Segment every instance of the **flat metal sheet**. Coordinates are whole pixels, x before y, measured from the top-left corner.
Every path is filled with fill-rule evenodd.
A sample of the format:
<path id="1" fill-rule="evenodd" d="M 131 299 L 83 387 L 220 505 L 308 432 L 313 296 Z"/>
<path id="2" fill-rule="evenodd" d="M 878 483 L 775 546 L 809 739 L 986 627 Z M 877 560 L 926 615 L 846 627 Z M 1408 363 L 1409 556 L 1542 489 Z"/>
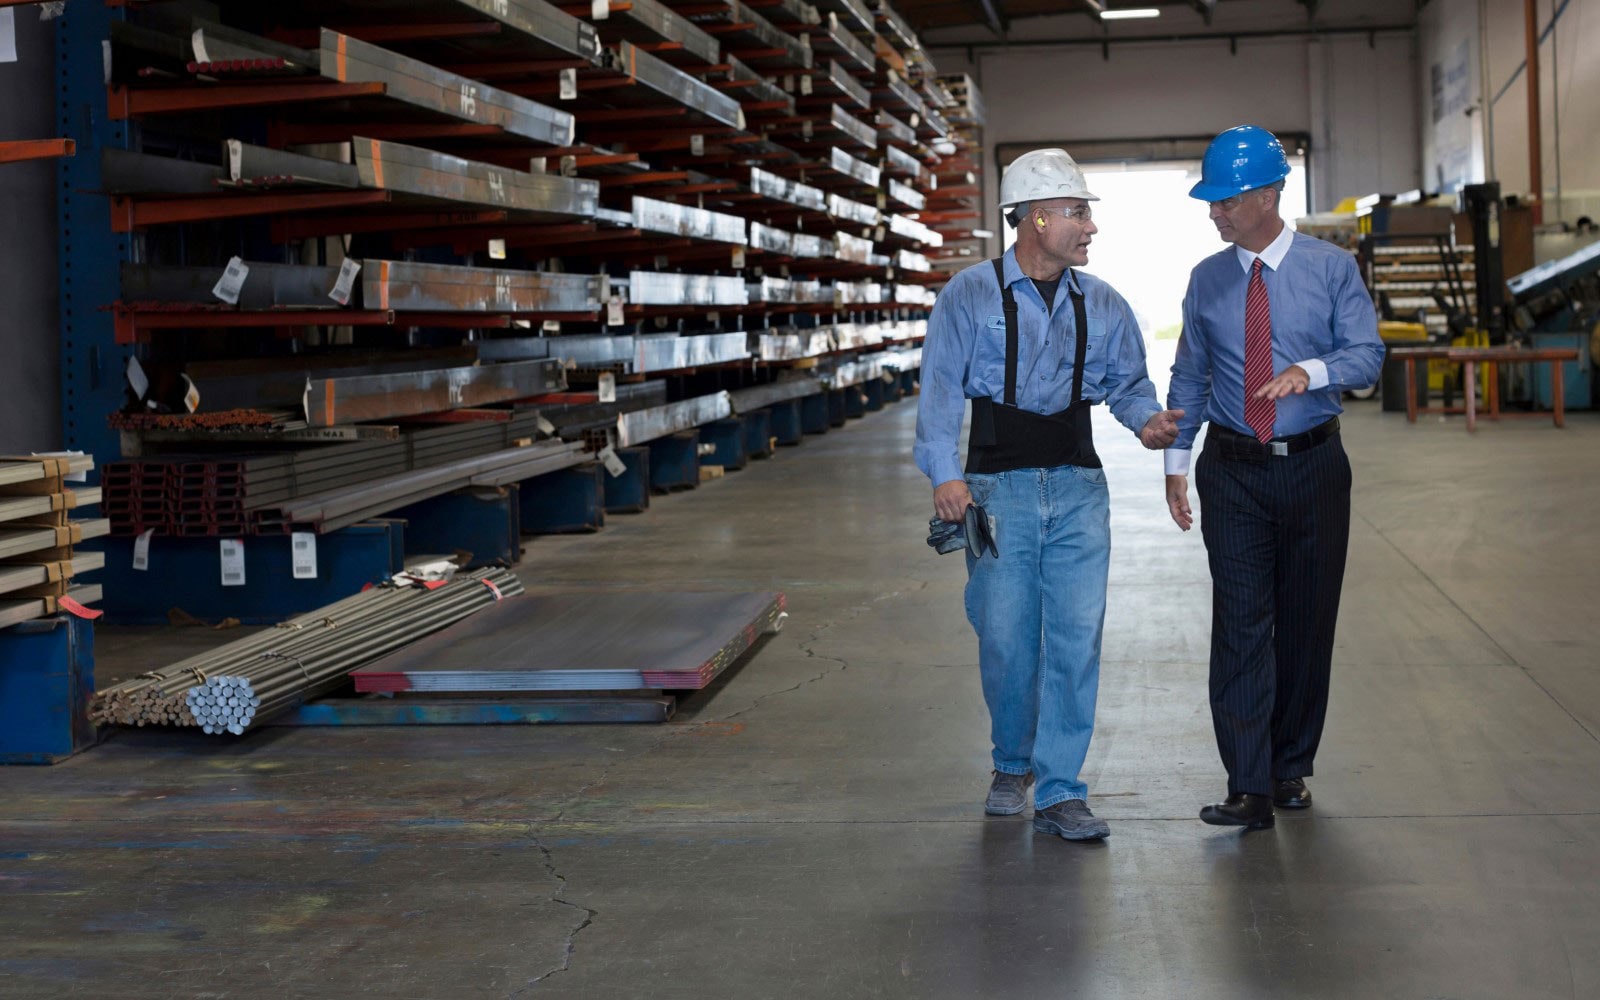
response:
<path id="1" fill-rule="evenodd" d="M 621 38 L 629 41 L 656 44 L 662 41 L 674 44 L 681 51 L 704 63 L 712 64 L 719 63 L 722 45 L 715 38 L 671 9 L 653 0 L 593 0 L 589 19 L 595 21 L 603 38 Z"/>
<path id="2" fill-rule="evenodd" d="M 794 255 L 794 234 L 757 222 L 752 222 L 750 226 L 749 245 L 761 250 L 786 256 Z"/>
<path id="3" fill-rule="evenodd" d="M 466 121 L 497 126 L 506 132 L 555 146 L 571 146 L 575 139 L 575 118 L 571 115 L 469 78 L 439 69 L 426 63 L 324 28 L 321 33 L 320 74 L 344 82 L 379 82 L 385 84 L 387 97 Z"/>
<path id="4" fill-rule="evenodd" d="M 894 265 L 903 270 L 924 273 L 931 272 L 932 268 L 931 262 L 926 256 L 907 250 L 900 250 L 894 254 Z"/>
<path id="5" fill-rule="evenodd" d="M 485 268 L 401 261 L 367 260 L 361 275 L 364 301 L 368 309 L 437 312 L 554 313 L 598 312 L 604 276 Z"/>
<path id="6" fill-rule="evenodd" d="M 599 185 L 598 181 L 519 171 L 392 142 L 360 137 L 353 140 L 356 163 L 362 186 L 458 202 L 518 210 L 552 218 L 593 217 L 598 206 Z"/>
<path id="7" fill-rule="evenodd" d="M 832 334 L 824 330 L 800 331 L 785 333 L 763 333 L 758 335 L 758 350 L 762 361 L 796 360 L 824 355 L 834 349 Z"/>
<path id="8" fill-rule="evenodd" d="M 352 673 L 357 691 L 511 691 L 520 690 L 703 689 L 766 633 L 780 628 L 786 601 L 783 593 L 667 593 L 602 591 L 559 595 L 524 595 L 503 601 Z"/>
<path id="9" fill-rule="evenodd" d="M 886 150 L 886 163 L 889 170 L 900 175 L 919 179 L 923 172 L 923 165 L 916 157 L 902 149 L 894 146 L 888 146 Z"/>
<path id="10" fill-rule="evenodd" d="M 848 24 L 851 29 L 871 34 L 876 32 L 876 19 L 863 0 L 817 0 L 816 6 L 822 11 L 830 11 L 845 15 L 849 18 Z"/>
<path id="11" fill-rule="evenodd" d="M 624 446 L 640 444 L 677 432 L 694 428 L 732 415 L 728 392 L 722 392 L 621 414 L 617 418 L 618 442 Z"/>
<path id="12" fill-rule="evenodd" d="M 750 171 L 750 188 L 761 196 L 817 212 L 828 212 L 829 196 L 818 188 L 785 178 L 760 168 L 752 167 Z"/>
<path id="13" fill-rule="evenodd" d="M 829 214 L 841 220 L 867 226 L 875 226 L 882 221 L 881 214 L 876 207 L 848 199 L 835 194 L 829 194 L 826 199 Z"/>
<path id="14" fill-rule="evenodd" d="M 750 355 L 746 334 L 740 332 L 683 336 L 672 334 L 649 335 L 637 338 L 636 370 L 644 373 L 668 371 L 730 363 L 747 359 Z"/>
<path id="15" fill-rule="evenodd" d="M 830 106 L 830 125 L 866 148 L 875 148 L 879 145 L 877 131 L 870 125 L 856 118 L 837 104 Z"/>
<path id="16" fill-rule="evenodd" d="M 308 380 L 303 403 L 306 421 L 315 428 L 486 405 L 564 389 L 566 375 L 559 361 L 541 360 L 339 378 Z"/>
<path id="17" fill-rule="evenodd" d="M 872 241 L 851 235 L 844 232 L 837 232 L 834 239 L 838 259 L 851 263 L 866 264 L 873 247 Z"/>
<path id="18" fill-rule="evenodd" d="M 793 256 L 802 258 L 815 259 L 826 259 L 833 258 L 839 249 L 835 240 L 813 234 L 797 233 L 793 235 Z"/>
<path id="19" fill-rule="evenodd" d="M 833 170 L 859 181 L 866 186 L 876 188 L 880 185 L 881 172 L 880 168 L 857 158 L 837 147 L 831 147 L 829 155 L 829 165 Z"/>
<path id="20" fill-rule="evenodd" d="M 355 189 L 363 186 L 361 174 L 356 166 L 321 157 L 272 149 L 229 138 L 223 143 L 227 166 L 227 182 L 234 186 L 278 185 L 293 183 L 345 189 Z"/>
<path id="21" fill-rule="evenodd" d="M 614 49 L 608 49 L 605 59 L 607 65 L 615 71 L 627 75 L 632 82 L 647 87 L 677 104 L 691 109 L 716 123 L 739 129 L 745 128 L 744 113 L 737 100 L 645 51 L 631 42 L 623 41 Z"/>
<path id="22" fill-rule="evenodd" d="M 887 184 L 887 196 L 891 199 L 914 210 L 921 211 L 926 207 L 926 196 L 909 185 L 891 178 Z"/>
<path id="23" fill-rule="evenodd" d="M 870 72 L 874 69 L 876 58 L 873 49 L 854 35 L 836 12 L 830 11 L 814 30 L 815 37 L 823 40 L 814 44 L 815 47 L 829 47 L 843 54 L 855 65 L 861 69 Z M 873 28 L 867 30 L 875 35 Z"/>
<path id="24" fill-rule="evenodd" d="M 874 116 L 874 122 L 880 136 L 900 143 L 905 146 L 916 146 L 916 132 L 911 126 L 886 110 L 879 109 Z"/>
<path id="25" fill-rule="evenodd" d="M 778 403 L 810 396 L 825 391 L 826 387 L 816 376 L 807 374 L 799 377 L 777 381 L 767 384 L 730 392 L 736 413 L 747 413 Z"/>
<path id="26" fill-rule="evenodd" d="M 227 171 L 221 166 L 107 147 L 101 150 L 101 187 L 107 194 L 175 194 L 180 195 L 215 193 L 227 177 Z"/>
<path id="27" fill-rule="evenodd" d="M 419 41 L 412 43 L 459 57 L 467 53 L 528 60 L 558 53 L 577 57 L 592 64 L 598 64 L 602 48 L 593 24 L 573 17 L 542 0 L 335 0 L 275 0 L 273 7 L 288 23 L 321 25 L 326 23 L 393 24 L 467 23 L 477 19 L 495 20 L 511 30 L 494 35 Z"/>
<path id="28" fill-rule="evenodd" d="M 846 96 L 862 110 L 870 109 L 872 101 L 870 91 L 839 62 L 830 60 L 828 64 L 827 77 L 829 83 Z"/>

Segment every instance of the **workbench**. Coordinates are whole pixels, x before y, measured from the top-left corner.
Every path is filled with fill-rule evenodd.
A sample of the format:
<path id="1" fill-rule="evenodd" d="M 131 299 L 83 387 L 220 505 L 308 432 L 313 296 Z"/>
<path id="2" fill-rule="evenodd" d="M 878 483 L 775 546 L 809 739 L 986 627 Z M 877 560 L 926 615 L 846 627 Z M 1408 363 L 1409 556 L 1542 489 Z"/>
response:
<path id="1" fill-rule="evenodd" d="M 1556 427 L 1564 427 L 1564 395 L 1561 364 L 1578 361 L 1579 353 L 1576 348 L 1476 347 L 1440 346 L 1394 348 L 1389 356 L 1404 361 L 1406 366 L 1407 420 L 1414 424 L 1419 413 L 1465 413 L 1467 431 L 1475 431 L 1477 416 L 1477 392 L 1476 367 L 1481 364 L 1487 368 L 1488 419 L 1497 420 L 1504 416 L 1551 416 Z M 1498 365 L 1548 362 L 1552 367 L 1552 410 L 1502 414 L 1499 403 Z M 1441 360 L 1462 365 L 1465 403 L 1462 407 L 1427 407 L 1419 404 L 1415 381 L 1415 364 L 1419 361 Z"/>

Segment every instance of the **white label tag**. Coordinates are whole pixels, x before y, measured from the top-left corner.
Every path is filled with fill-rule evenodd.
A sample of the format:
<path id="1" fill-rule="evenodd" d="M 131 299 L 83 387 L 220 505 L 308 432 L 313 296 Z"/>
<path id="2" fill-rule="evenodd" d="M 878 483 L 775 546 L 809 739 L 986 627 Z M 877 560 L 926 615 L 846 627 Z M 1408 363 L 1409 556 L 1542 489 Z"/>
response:
<path id="1" fill-rule="evenodd" d="M 559 78 L 559 100 L 575 100 L 578 95 L 576 69 L 568 68 L 560 71 Z"/>
<path id="2" fill-rule="evenodd" d="M 147 529 L 136 538 L 133 549 L 132 570 L 143 572 L 148 571 L 149 565 L 149 548 L 154 529 Z"/>
<path id="3" fill-rule="evenodd" d="M 471 84 L 463 82 L 459 86 L 460 104 L 460 112 L 463 117 L 474 118 L 477 114 L 477 99 L 478 88 Z"/>
<path id="4" fill-rule="evenodd" d="M 188 375 L 185 374 L 181 376 L 187 387 L 183 400 L 188 412 L 193 413 L 198 409 L 201 397 L 198 389 Z"/>
<path id="5" fill-rule="evenodd" d="M 805 75 L 800 78 L 799 84 L 800 88 L 800 94 L 803 96 L 810 96 L 813 92 L 813 78 L 809 75 Z"/>
<path id="6" fill-rule="evenodd" d="M 361 268 L 361 262 L 353 258 L 346 257 L 342 263 L 334 288 L 327 294 L 330 299 L 341 305 L 348 305 L 353 289 L 353 283 Z"/>
<path id="7" fill-rule="evenodd" d="M 576 155 L 564 155 L 560 157 L 559 166 L 559 170 L 560 176 L 567 177 L 576 177 L 577 171 Z"/>
<path id="8" fill-rule="evenodd" d="M 103 83 L 109 87 L 112 82 L 113 59 L 110 39 L 102 40 Z"/>
<path id="9" fill-rule="evenodd" d="M 318 576 L 317 565 L 316 534 L 311 532 L 292 532 L 291 537 L 292 571 L 294 579 L 314 579 Z"/>
<path id="10" fill-rule="evenodd" d="M 622 298 L 616 294 L 607 299 L 607 326 L 618 326 L 625 324 L 624 304 Z"/>
<path id="11" fill-rule="evenodd" d="M 491 238 L 488 242 L 488 254 L 491 259 L 500 260 L 506 259 L 507 255 L 506 241 L 502 238 Z"/>
<path id="12" fill-rule="evenodd" d="M 604 20 L 609 18 L 610 8 L 610 0 L 592 0 L 591 5 L 591 18 L 594 20 Z"/>
<path id="13" fill-rule="evenodd" d="M 246 581 L 244 547 L 241 540 L 233 539 L 222 539 L 220 543 L 221 585 L 225 587 L 234 586 L 244 586 Z"/>
<path id="14" fill-rule="evenodd" d="M 560 322 L 553 320 L 544 320 L 541 325 L 542 332 L 546 334 L 558 334 L 560 331 Z"/>
<path id="15" fill-rule="evenodd" d="M 0 8 L 0 63 L 13 62 L 18 61 L 15 37 L 14 11 L 11 7 Z"/>
<path id="16" fill-rule="evenodd" d="M 143 371 L 142 366 L 136 357 L 130 356 L 126 368 L 126 377 L 130 386 L 133 390 L 137 400 L 143 400 L 149 391 L 149 379 Z"/>
<path id="17" fill-rule="evenodd" d="M 690 137 L 690 147 L 691 155 L 699 157 L 704 155 L 704 136 L 700 134 L 695 134 Z"/>
<path id="18" fill-rule="evenodd" d="M 554 436 L 557 432 L 556 426 L 541 414 L 536 417 L 536 425 L 540 432 L 548 436 Z"/>
<path id="19" fill-rule="evenodd" d="M 667 255 L 659 254 L 654 257 L 654 265 L 656 270 L 666 270 L 669 266 L 669 259 Z"/>
<path id="20" fill-rule="evenodd" d="M 626 465 L 615 452 L 612 445 L 608 445 L 597 454 L 600 460 L 604 465 L 609 475 L 614 478 L 619 477 L 627 471 Z"/>
<path id="21" fill-rule="evenodd" d="M 221 277 L 213 289 L 212 294 L 219 299 L 230 304 L 237 304 L 244 283 L 250 270 L 239 257 L 234 256 L 230 260 Z"/>
<path id="22" fill-rule="evenodd" d="M 197 29 L 192 32 L 191 41 L 193 53 L 196 61 L 200 63 L 210 63 L 210 59 L 205 46 L 204 33 L 202 29 Z"/>
<path id="23" fill-rule="evenodd" d="M 597 386 L 598 398 L 601 403 L 610 403 L 616 401 L 616 387 L 615 374 L 608 372 L 599 374 Z"/>
<path id="24" fill-rule="evenodd" d="M 548 172 L 548 158 L 544 156 L 531 157 L 529 161 L 529 172 L 536 174 L 543 174 Z"/>
<path id="25" fill-rule="evenodd" d="M 805 119 L 802 124 L 802 134 L 804 139 L 810 141 L 813 137 L 813 124 L 811 119 Z"/>
<path id="26" fill-rule="evenodd" d="M 731 266 L 736 269 L 743 269 L 746 265 L 746 251 L 744 247 L 740 246 L 735 246 L 732 251 L 732 259 Z"/>
<path id="27" fill-rule="evenodd" d="M 707 322 L 714 324 L 720 323 L 720 313 L 715 311 L 714 311 L 707 314 Z"/>

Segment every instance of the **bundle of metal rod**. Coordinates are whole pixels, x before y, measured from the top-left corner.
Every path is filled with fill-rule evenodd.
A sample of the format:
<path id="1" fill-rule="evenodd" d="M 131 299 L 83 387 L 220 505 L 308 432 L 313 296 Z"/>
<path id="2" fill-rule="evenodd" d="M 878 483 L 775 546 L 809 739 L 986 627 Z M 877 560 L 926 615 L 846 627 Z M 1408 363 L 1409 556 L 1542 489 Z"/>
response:
<path id="1" fill-rule="evenodd" d="M 210 726 L 206 731 L 242 731 L 252 722 L 337 686 L 348 672 L 523 590 L 521 581 L 510 571 L 484 568 L 435 587 L 386 585 L 368 590 L 256 634 L 97 693 L 89 715 L 100 724 Z M 246 705 L 227 705 L 247 689 Z"/>

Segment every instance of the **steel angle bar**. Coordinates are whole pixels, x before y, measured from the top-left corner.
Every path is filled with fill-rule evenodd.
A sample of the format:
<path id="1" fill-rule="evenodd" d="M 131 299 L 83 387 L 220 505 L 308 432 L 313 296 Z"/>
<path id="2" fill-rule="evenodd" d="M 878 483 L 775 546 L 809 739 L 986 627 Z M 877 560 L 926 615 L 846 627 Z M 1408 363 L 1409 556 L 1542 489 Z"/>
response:
<path id="1" fill-rule="evenodd" d="M 629 303 L 635 305 L 677 305 L 706 306 L 743 305 L 748 302 L 744 279 L 738 276 L 715 276 L 632 271 L 629 275 Z"/>
<path id="2" fill-rule="evenodd" d="M 945 139 L 951 135 L 953 128 L 948 121 L 939 111 L 931 109 L 925 109 L 922 114 L 920 122 L 916 124 L 921 134 L 933 139 Z"/>
<path id="3" fill-rule="evenodd" d="M 236 305 L 243 310 L 302 307 L 325 309 L 332 305 L 329 295 L 337 280 L 340 268 L 249 261 L 247 271 Z M 206 267 L 125 263 L 121 265 L 122 294 L 125 301 L 217 304 L 213 290 L 222 274 L 222 266 Z"/>
<path id="4" fill-rule="evenodd" d="M 66 460 L 68 471 L 72 473 L 86 472 L 95 469 L 94 456 L 83 454 L 63 456 L 41 456 L 30 459 L 8 456 L 0 456 L 0 485 L 11 485 L 57 477 L 56 471 L 44 460 L 48 457 L 54 459 L 61 458 Z"/>
<path id="5" fill-rule="evenodd" d="M 748 239 L 745 220 L 735 216 L 637 196 L 632 199 L 633 227 L 642 230 L 731 244 L 745 245 Z"/>
<path id="6" fill-rule="evenodd" d="M 914 210 L 921 211 L 926 207 L 926 197 L 920 192 L 908 185 L 891 178 L 887 184 L 887 196 L 891 199 Z"/>
<path id="7" fill-rule="evenodd" d="M 27 587 L 47 585 L 61 579 L 71 579 L 103 568 L 105 563 L 103 552 L 76 551 L 70 560 L 57 560 L 47 564 L 0 565 L 0 593 L 10 593 Z"/>
<path id="8" fill-rule="evenodd" d="M 880 0 L 875 6 L 876 24 L 885 28 L 898 44 L 907 49 L 920 50 L 922 46 L 914 30 L 894 8 L 884 0 Z"/>
<path id="9" fill-rule="evenodd" d="M 353 143 L 357 169 L 363 186 L 432 198 L 505 208 L 553 217 L 593 217 L 598 204 L 599 184 L 595 181 L 519 171 L 391 142 L 357 137 Z"/>
<path id="10" fill-rule="evenodd" d="M 887 142 L 899 143 L 903 147 L 915 149 L 917 143 L 916 132 L 910 125 L 883 109 L 879 109 L 875 114 L 874 121 L 880 138 Z"/>
<path id="11" fill-rule="evenodd" d="M 24 599 L 0 600 L 0 629 L 52 614 L 58 609 L 57 599 L 53 598 L 30 598 Z M 98 583 L 69 588 L 66 595 L 81 604 L 97 603 L 102 597 L 102 588 Z"/>
<path id="12" fill-rule="evenodd" d="M 0 529 L 0 557 L 20 555 L 41 550 L 76 544 L 80 541 L 107 535 L 110 530 L 110 520 L 103 518 L 70 520 L 66 526 L 22 526 Z"/>
<path id="13" fill-rule="evenodd" d="M 72 489 L 62 493 L 32 496 L 0 497 L 0 522 L 14 521 L 20 518 L 51 514 L 58 511 L 100 504 L 101 492 L 99 487 Z M 744 335 L 739 335 L 742 342 Z"/>
<path id="14" fill-rule="evenodd" d="M 746 333 L 725 333 L 684 336 L 668 334 L 642 336 L 637 339 L 637 370 L 641 372 L 661 372 L 724 364 L 750 358 Z"/>
<path id="15" fill-rule="evenodd" d="M 843 57 L 848 63 L 869 74 L 874 71 L 876 59 L 873 49 L 851 33 L 837 12 L 830 11 L 809 33 L 812 51 L 827 55 Z"/>
<path id="16" fill-rule="evenodd" d="M 921 161 L 911 154 L 896 146 L 888 146 L 885 151 L 886 155 L 886 168 L 890 173 L 915 179 L 920 178 L 924 169 Z"/>
<path id="17" fill-rule="evenodd" d="M 925 103 L 913 87 L 896 72 L 892 69 L 887 69 L 884 86 L 878 93 L 886 93 L 896 100 L 901 108 L 914 116 L 913 121 L 919 121 L 927 116 L 928 110 Z"/>
<path id="18" fill-rule="evenodd" d="M 564 372 L 559 362 L 545 360 L 330 379 L 308 380 L 304 402 L 307 422 L 313 426 L 329 426 L 476 406 L 537 395 L 566 387 Z"/>
<path id="19" fill-rule="evenodd" d="M 621 414 L 616 419 L 619 445 L 628 446 L 640 444 L 731 416 L 731 405 L 729 395 L 725 390 L 713 394 Z"/>
<path id="20" fill-rule="evenodd" d="M 797 79 L 798 89 L 785 78 L 786 88 L 803 98 L 821 99 L 843 97 L 862 111 L 870 110 L 872 98 L 871 92 L 843 65 L 835 60 L 828 60 L 825 69 L 819 66 L 809 74 L 803 74 Z"/>
<path id="21" fill-rule="evenodd" d="M 363 300 L 377 309 L 436 312 L 591 313 L 598 311 L 603 277 L 579 274 L 484 268 L 403 261 L 368 260 L 362 270 Z"/>
<path id="22" fill-rule="evenodd" d="M 718 63 L 722 48 L 717 39 L 669 8 L 653 0 L 592 0 L 589 17 L 594 22 L 601 37 L 605 41 L 624 40 L 637 43 L 657 43 L 663 40 L 675 46 L 675 50 L 707 64 Z"/>
<path id="23" fill-rule="evenodd" d="M 474 486 L 501 486 L 522 481 L 592 461 L 591 454 L 582 442 L 563 442 L 559 448 L 548 449 L 548 453 L 537 456 L 530 456 L 527 460 L 504 466 L 473 476 L 470 481 Z"/>
<path id="24" fill-rule="evenodd" d="M 626 75 L 629 82 L 645 87 L 682 107 L 687 108 L 714 122 L 741 130 L 745 128 L 744 112 L 738 101 L 631 43 L 624 40 L 614 49 L 606 49 L 605 65 L 614 71 Z"/>
<path id="25" fill-rule="evenodd" d="M 816 6 L 821 11 L 828 11 L 845 16 L 846 22 L 851 30 L 869 34 L 876 34 L 876 19 L 865 3 L 860 0 L 817 0 Z"/>
<path id="26" fill-rule="evenodd" d="M 129 151 L 108 146 L 101 150 L 101 187 L 108 194 L 163 194 L 182 195 L 215 193 L 227 176 L 223 167 L 164 156 Z"/>
<path id="27" fill-rule="evenodd" d="M 308 74 L 316 74 L 319 60 L 317 53 L 285 44 L 202 18 L 195 18 L 191 23 L 192 30 L 190 41 L 193 59 L 190 69 L 199 73 L 215 72 L 239 63 L 281 71 Z"/>
<path id="28" fill-rule="evenodd" d="M 772 253 L 788 256 L 794 254 L 794 234 L 754 221 L 750 225 L 749 246 Z"/>
<path id="29" fill-rule="evenodd" d="M 505 132 L 555 146 L 571 146 L 575 139 L 575 118 L 571 115 L 466 77 L 438 69 L 426 63 L 324 28 L 321 32 L 320 65 L 322 75 L 344 82 L 382 82 L 390 98 L 469 122 L 498 126 Z"/>
<path id="30" fill-rule="evenodd" d="M 876 226 L 882 221 L 880 212 L 876 207 L 844 198 L 836 194 L 828 194 L 827 199 L 828 213 L 838 219 L 867 226 Z"/>
<path id="31" fill-rule="evenodd" d="M 819 189 L 796 181 L 792 181 L 760 168 L 752 167 L 750 171 L 750 186 L 753 191 L 766 198 L 791 204 L 823 214 L 828 211 L 828 196 Z"/>
<path id="32" fill-rule="evenodd" d="M 767 384 L 729 392 L 733 410 L 737 414 L 747 413 L 775 404 L 816 394 L 826 389 L 820 380 L 810 375 L 772 382 Z"/>
<path id="33" fill-rule="evenodd" d="M 362 179 L 356 166 L 320 157 L 277 150 L 230 139 L 224 142 L 224 152 L 227 162 L 227 182 L 237 186 L 276 185 L 291 183 L 349 189 L 363 187 Z"/>
<path id="34" fill-rule="evenodd" d="M 869 187 L 878 188 L 882 174 L 880 168 L 857 158 L 837 147 L 831 147 L 829 153 L 829 166 L 835 171 L 856 180 Z"/>
<path id="35" fill-rule="evenodd" d="M 876 148 L 878 144 L 877 132 L 873 127 L 853 116 L 843 108 L 835 104 L 830 106 L 829 123 L 832 128 L 866 148 Z"/>

